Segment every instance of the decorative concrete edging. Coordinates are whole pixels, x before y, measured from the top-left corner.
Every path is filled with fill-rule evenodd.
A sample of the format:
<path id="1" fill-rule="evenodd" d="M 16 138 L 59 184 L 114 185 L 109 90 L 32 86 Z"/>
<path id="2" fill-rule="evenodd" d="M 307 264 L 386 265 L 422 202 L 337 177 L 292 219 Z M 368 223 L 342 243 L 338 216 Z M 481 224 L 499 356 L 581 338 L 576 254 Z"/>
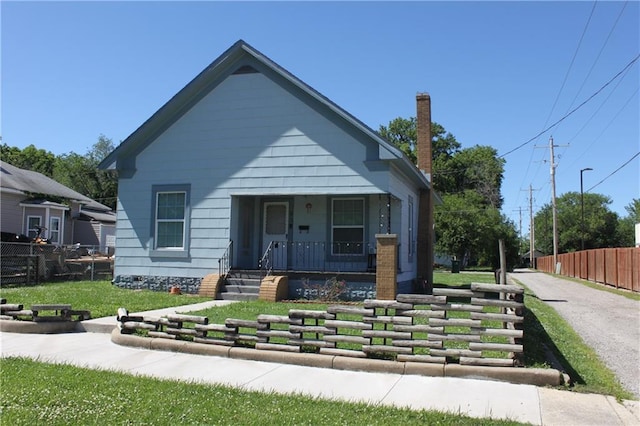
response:
<path id="1" fill-rule="evenodd" d="M 519 384 L 528 384 L 538 386 L 559 386 L 566 383 L 565 377 L 560 371 L 552 369 L 505 367 L 470 366 L 455 364 L 432 364 L 426 363 L 393 361 L 364 358 L 353 358 L 313 353 L 302 353 L 262 350 L 258 351 L 250 348 L 222 346 L 175 340 L 137 336 L 129 334 L 121 334 L 117 328 L 111 332 L 111 341 L 119 345 L 152 350 L 161 350 L 181 353 L 216 356 L 234 359 L 240 359 L 344 370 L 378 372 L 408 375 L 418 375 L 434 377 L 452 377 L 503 381 Z"/>
<path id="2" fill-rule="evenodd" d="M 90 312 L 83 310 L 72 310 L 71 305 L 67 304 L 33 304 L 30 309 L 25 309 L 23 304 L 7 304 L 4 298 L 0 300 L 0 331 L 9 332 L 31 334 L 47 334 L 62 333 L 76 331 L 81 331 L 80 325 L 81 321 L 90 319 Z M 43 312 L 54 312 L 54 314 L 41 315 Z"/>
<path id="3" fill-rule="evenodd" d="M 29 334 L 51 334 L 72 332 L 76 331 L 80 331 L 79 326 L 81 321 L 72 320 L 66 321 L 44 322 L 39 322 L 15 320 L 8 320 L 0 319 L 0 331 L 7 332 Z"/>

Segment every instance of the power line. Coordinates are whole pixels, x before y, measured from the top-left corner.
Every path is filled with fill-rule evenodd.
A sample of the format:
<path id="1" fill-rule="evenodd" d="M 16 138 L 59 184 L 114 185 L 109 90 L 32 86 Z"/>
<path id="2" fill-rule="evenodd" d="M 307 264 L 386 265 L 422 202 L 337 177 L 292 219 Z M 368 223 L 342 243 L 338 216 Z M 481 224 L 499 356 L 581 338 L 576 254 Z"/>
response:
<path id="1" fill-rule="evenodd" d="M 601 92 L 610 84 L 626 71 L 630 67 L 637 62 L 640 57 L 640 53 L 628 64 L 619 72 L 593 94 L 575 108 L 566 114 L 561 118 L 551 125 L 545 129 L 541 131 L 533 137 L 509 151 L 501 155 L 497 158 L 502 158 L 510 154 L 527 145 L 548 131 L 556 126 L 567 118 L 587 103 Z"/>
<path id="2" fill-rule="evenodd" d="M 569 75 L 574 63 L 581 45 L 584 37 L 586 33 L 590 22 L 595 10 L 598 1 L 594 1 L 592 9 L 584 28 L 581 36 L 566 73 L 565 75 L 559 91 L 555 99 L 552 107 L 543 127 L 547 125 L 556 106 L 558 101 L 567 81 Z"/>
<path id="3" fill-rule="evenodd" d="M 589 192 L 590 191 L 602 183 L 610 177 L 612 176 L 627 165 L 628 164 L 634 159 L 640 155 L 640 151 L 639 151 L 627 161 L 622 165 L 599 182 L 592 187 L 585 191 L 585 192 Z"/>
<path id="4" fill-rule="evenodd" d="M 592 72 L 609 40 L 621 17 L 626 7 L 628 0 L 623 4 L 623 5 L 621 10 L 608 35 L 590 69 L 582 84 L 579 89 L 567 110 L 572 106 L 586 83 Z"/>
<path id="5" fill-rule="evenodd" d="M 637 88 L 631 95 L 620 109 L 616 113 L 609 122 L 602 130 L 600 133 L 587 147 L 569 166 L 572 166 L 586 154 L 591 148 L 602 136 L 613 123 L 622 112 L 630 103 L 633 98 L 638 94 L 639 89 Z"/>

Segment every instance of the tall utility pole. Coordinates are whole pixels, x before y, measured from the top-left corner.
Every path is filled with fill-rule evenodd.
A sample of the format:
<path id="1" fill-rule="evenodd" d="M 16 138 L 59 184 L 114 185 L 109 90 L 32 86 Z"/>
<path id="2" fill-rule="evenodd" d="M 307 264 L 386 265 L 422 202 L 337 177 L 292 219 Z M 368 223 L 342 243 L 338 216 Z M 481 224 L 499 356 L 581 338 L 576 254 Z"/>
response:
<path id="1" fill-rule="evenodd" d="M 553 261 L 554 273 L 557 266 L 558 244 L 557 221 L 556 195 L 555 176 L 555 170 L 556 166 L 555 162 L 554 149 L 553 137 L 551 136 L 549 140 L 550 158 L 550 173 L 551 177 L 552 197 L 552 204 L 553 236 Z"/>
<path id="2" fill-rule="evenodd" d="M 532 187 L 530 183 L 529 188 L 529 203 L 530 225 L 530 265 L 531 269 L 535 267 L 534 261 L 535 259 L 534 255 L 535 245 L 535 231 L 533 211 Z"/>
<path id="3" fill-rule="evenodd" d="M 522 236 L 523 238 L 522 231 L 522 207 L 520 207 L 516 210 L 515 208 L 513 211 L 518 211 L 519 213 L 519 238 L 518 253 L 521 254 L 522 248 Z"/>

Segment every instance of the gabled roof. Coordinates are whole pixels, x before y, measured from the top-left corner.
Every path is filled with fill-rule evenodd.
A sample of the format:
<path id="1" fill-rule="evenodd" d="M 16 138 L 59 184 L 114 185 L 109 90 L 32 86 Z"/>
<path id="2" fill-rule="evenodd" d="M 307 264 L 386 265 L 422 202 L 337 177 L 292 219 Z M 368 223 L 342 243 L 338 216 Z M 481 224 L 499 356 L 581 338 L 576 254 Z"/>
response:
<path id="1" fill-rule="evenodd" d="M 242 71 L 247 66 L 282 79 L 303 94 L 319 103 L 330 111 L 380 145 L 380 159 L 395 162 L 402 171 L 426 187 L 430 187 L 427 177 L 397 148 L 383 138 L 379 134 L 295 76 L 274 62 L 244 41 L 240 39 L 199 74 L 126 139 L 98 165 L 100 169 L 116 168 L 121 171 L 131 170 L 135 167 L 133 157 L 147 146 L 227 77 L 238 70 Z"/>
<path id="2" fill-rule="evenodd" d="M 106 211 L 111 210 L 110 208 L 61 184 L 50 178 L 40 173 L 19 168 L 0 160 L 0 187 L 4 192 L 5 190 L 24 194 L 36 194 L 47 195 L 71 200 L 96 209 Z"/>

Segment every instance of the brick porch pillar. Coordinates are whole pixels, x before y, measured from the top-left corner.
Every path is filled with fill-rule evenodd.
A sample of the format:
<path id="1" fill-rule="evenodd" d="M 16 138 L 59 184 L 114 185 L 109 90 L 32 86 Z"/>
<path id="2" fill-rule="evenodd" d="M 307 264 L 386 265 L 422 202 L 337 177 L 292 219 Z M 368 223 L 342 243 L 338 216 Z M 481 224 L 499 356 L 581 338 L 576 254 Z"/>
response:
<path id="1" fill-rule="evenodd" d="M 376 298 L 382 300 L 395 300 L 397 289 L 397 267 L 398 263 L 397 242 L 397 234 L 376 234 L 377 245 L 376 266 Z"/>

